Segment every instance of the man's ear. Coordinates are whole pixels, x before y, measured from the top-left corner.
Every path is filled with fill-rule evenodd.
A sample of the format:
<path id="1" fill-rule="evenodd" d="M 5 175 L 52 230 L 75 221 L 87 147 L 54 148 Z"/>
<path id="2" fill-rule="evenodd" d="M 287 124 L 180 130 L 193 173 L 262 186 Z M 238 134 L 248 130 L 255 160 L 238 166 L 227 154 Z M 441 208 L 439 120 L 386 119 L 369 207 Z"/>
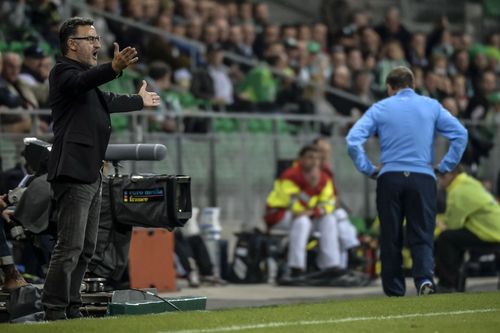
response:
<path id="1" fill-rule="evenodd" d="M 394 91 L 392 87 L 388 84 L 386 84 L 387 94 L 388 96 L 392 96 Z"/>
<path id="2" fill-rule="evenodd" d="M 68 49 L 71 49 L 72 51 L 76 51 L 76 42 L 72 39 L 68 39 L 67 41 Z"/>

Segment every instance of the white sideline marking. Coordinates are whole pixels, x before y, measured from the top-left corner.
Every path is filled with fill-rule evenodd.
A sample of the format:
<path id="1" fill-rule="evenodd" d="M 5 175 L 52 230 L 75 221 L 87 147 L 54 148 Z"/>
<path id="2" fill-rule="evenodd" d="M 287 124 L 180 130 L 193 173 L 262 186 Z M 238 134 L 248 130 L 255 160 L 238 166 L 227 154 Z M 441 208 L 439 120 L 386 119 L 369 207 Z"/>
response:
<path id="1" fill-rule="evenodd" d="M 167 331 L 161 331 L 157 333 L 201 333 L 224 332 L 230 332 L 254 329 L 261 329 L 292 326 L 302 325 L 306 326 L 309 325 L 332 324 L 351 322 L 377 320 L 381 321 L 383 320 L 402 319 L 418 317 L 428 317 L 448 315 L 449 316 L 466 314 L 483 313 L 500 311 L 500 309 L 492 308 L 487 309 L 466 310 L 458 311 L 426 313 L 416 313 L 400 315 L 379 316 L 365 317 L 350 317 L 337 319 L 321 320 L 300 321 L 290 322 L 273 322 L 260 324 L 238 325 L 218 327 L 214 328 L 185 330 Z"/>

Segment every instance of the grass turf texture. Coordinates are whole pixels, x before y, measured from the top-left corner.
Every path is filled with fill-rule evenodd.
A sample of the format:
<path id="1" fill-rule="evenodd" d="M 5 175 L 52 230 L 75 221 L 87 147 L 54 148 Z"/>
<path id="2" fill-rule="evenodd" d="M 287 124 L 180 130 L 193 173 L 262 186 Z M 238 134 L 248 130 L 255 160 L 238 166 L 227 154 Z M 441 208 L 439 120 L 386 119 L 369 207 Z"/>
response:
<path id="1" fill-rule="evenodd" d="M 62 332 L 97 332 L 101 333 L 122 332 L 139 332 L 143 333 L 154 332 L 204 333 L 219 332 L 284 332 L 288 333 L 299 332 L 451 332 L 500 332 L 500 292 L 487 293 L 449 294 L 420 297 L 389 298 L 383 297 L 280 306 L 272 306 L 256 308 L 243 308 L 228 310 L 190 312 L 137 316 L 127 316 L 74 320 L 47 323 L 27 324 L 0 324 L 0 333 L 17 332 L 57 333 Z"/>

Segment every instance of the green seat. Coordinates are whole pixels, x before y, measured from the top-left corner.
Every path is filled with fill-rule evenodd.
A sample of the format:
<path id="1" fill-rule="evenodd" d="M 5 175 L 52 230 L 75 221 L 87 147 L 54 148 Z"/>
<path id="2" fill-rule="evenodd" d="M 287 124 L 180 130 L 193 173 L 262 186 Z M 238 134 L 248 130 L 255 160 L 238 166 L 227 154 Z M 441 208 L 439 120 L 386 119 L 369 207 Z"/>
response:
<path id="1" fill-rule="evenodd" d="M 215 132 L 220 133 L 233 133 L 237 131 L 238 131 L 239 126 L 237 120 L 224 118 L 215 118 L 213 122 L 213 128 Z"/>
<path id="2" fill-rule="evenodd" d="M 494 17 L 499 17 L 500 15 L 500 1 L 496 0 L 484 0 L 483 3 L 484 7 L 484 11 L 487 16 Z"/>

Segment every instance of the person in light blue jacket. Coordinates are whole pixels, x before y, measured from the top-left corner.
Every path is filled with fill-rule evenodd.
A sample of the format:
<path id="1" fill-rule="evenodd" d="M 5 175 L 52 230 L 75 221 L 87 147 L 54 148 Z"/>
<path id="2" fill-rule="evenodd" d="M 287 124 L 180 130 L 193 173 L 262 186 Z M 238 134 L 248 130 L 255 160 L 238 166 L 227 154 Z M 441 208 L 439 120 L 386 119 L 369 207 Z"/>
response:
<path id="1" fill-rule="evenodd" d="M 435 226 L 436 204 L 436 172 L 444 174 L 453 170 L 460 160 L 467 144 L 467 131 L 437 100 L 419 95 L 414 92 L 414 76 L 410 69 L 403 67 L 396 67 L 389 74 L 386 80 L 387 90 L 389 97 L 373 105 L 355 124 L 347 136 L 348 153 L 359 171 L 377 180 L 377 208 L 381 224 L 380 244 L 382 268 L 381 276 L 384 293 L 389 296 L 404 296 L 406 289 L 402 267 L 403 220 L 406 219 L 406 237 L 412 254 L 413 266 L 412 272 L 418 295 L 434 293 L 436 288 L 433 279 L 434 262 L 433 257 L 433 234 Z M 379 166 L 375 166 L 368 158 L 362 145 L 373 135 L 378 135 L 381 153 Z M 433 144 L 437 133 L 447 138 L 450 144 L 447 153 L 435 168 Z"/>

